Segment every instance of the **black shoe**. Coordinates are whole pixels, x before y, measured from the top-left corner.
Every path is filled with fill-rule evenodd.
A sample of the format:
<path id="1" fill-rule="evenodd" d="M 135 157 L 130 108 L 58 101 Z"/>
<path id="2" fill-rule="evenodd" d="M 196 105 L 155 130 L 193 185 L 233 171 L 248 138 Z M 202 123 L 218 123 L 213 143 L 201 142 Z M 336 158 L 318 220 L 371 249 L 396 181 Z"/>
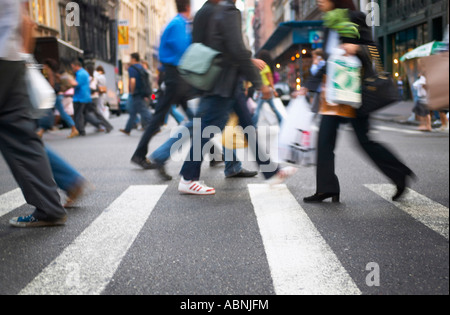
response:
<path id="1" fill-rule="evenodd" d="M 158 171 L 160 176 L 163 180 L 170 181 L 174 178 L 166 172 L 165 167 L 164 165 L 160 166 L 157 166 L 156 168 Z"/>
<path id="2" fill-rule="evenodd" d="M 131 162 L 139 166 L 145 170 L 152 170 L 157 168 L 157 166 L 153 164 L 147 159 L 142 159 L 138 157 L 133 157 L 131 160 Z"/>
<path id="3" fill-rule="evenodd" d="M 226 176 L 226 178 L 249 178 L 256 177 L 258 174 L 258 172 L 251 171 L 245 170 L 247 169 L 242 168 L 240 172 Z"/>
<path id="4" fill-rule="evenodd" d="M 404 196 L 406 189 L 409 185 L 408 183 L 410 179 L 416 180 L 415 179 L 417 178 L 415 174 L 414 173 L 410 173 L 412 174 L 407 175 L 400 184 L 397 185 L 397 190 L 396 194 L 392 197 L 392 199 L 394 202 L 398 201 Z"/>
<path id="5" fill-rule="evenodd" d="M 316 194 L 310 197 L 304 198 L 304 202 L 307 203 L 321 203 L 327 199 L 328 199 L 332 198 L 332 202 L 335 203 L 340 203 L 340 194 L 332 193 L 316 193 Z"/>

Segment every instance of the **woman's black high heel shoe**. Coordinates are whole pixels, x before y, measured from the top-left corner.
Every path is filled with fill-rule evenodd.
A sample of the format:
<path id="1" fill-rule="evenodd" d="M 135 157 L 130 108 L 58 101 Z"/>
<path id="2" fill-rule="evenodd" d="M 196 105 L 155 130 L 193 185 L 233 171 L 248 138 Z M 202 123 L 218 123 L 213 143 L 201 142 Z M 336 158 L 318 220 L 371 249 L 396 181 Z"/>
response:
<path id="1" fill-rule="evenodd" d="M 327 199 L 329 199 L 331 198 L 333 203 L 340 203 L 340 194 L 332 193 L 316 193 L 316 194 L 310 197 L 304 198 L 304 202 L 307 203 L 321 203 Z"/>
<path id="2" fill-rule="evenodd" d="M 409 181 L 414 180 L 414 181 L 417 180 L 417 176 L 412 172 L 411 173 L 407 175 L 401 183 L 397 185 L 397 190 L 396 194 L 392 197 L 392 200 L 396 202 L 400 200 L 404 195 L 406 191 L 406 190 L 409 186 Z"/>

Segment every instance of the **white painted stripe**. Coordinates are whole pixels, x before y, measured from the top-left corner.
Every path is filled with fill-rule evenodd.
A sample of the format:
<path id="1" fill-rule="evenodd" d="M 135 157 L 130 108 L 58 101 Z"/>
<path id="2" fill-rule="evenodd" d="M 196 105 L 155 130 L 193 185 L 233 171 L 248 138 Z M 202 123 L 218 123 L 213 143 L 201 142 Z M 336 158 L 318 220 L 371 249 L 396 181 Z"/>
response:
<path id="1" fill-rule="evenodd" d="M 97 295 L 101 294 L 113 277 L 121 261 L 137 237 L 159 200 L 168 186 L 131 186 L 108 208 L 70 245 L 45 269 L 25 288 L 19 293 L 23 295 Z"/>
<path id="2" fill-rule="evenodd" d="M 22 193 L 21 189 L 16 189 L 0 196 L 0 218 L 5 215 L 26 204 L 26 202 Z"/>
<path id="3" fill-rule="evenodd" d="M 395 128 L 383 126 L 377 126 L 376 125 L 375 130 L 390 131 L 403 133 L 408 134 L 413 134 L 417 135 L 424 134 L 423 132 L 415 130 L 408 129 L 404 128 L 406 129 Z"/>
<path id="4" fill-rule="evenodd" d="M 318 231 L 305 212 L 285 185 L 271 187 L 267 185 L 249 185 L 249 190 L 263 240 L 273 280 L 276 294 L 281 295 L 361 295 L 360 291 L 337 257 Z"/>
<path id="5" fill-rule="evenodd" d="M 415 219 L 443 236 L 448 240 L 449 238 L 449 208 L 446 207 L 410 189 L 405 194 L 405 195 L 401 201 L 397 202 L 392 201 L 392 196 L 395 196 L 396 189 L 394 185 L 386 184 L 380 184 L 376 185 L 364 185 L 369 189 L 375 193 L 410 215 Z"/>

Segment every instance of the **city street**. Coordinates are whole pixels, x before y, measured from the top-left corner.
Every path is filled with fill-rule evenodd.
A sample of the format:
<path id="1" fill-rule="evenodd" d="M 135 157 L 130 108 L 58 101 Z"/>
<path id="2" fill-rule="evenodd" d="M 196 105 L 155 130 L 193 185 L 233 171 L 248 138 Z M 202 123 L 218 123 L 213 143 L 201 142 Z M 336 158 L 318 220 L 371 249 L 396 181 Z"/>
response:
<path id="1" fill-rule="evenodd" d="M 341 204 L 326 203 L 319 205 L 304 204 L 303 198 L 315 192 L 315 167 L 303 168 L 283 185 L 271 188 L 265 184 L 262 176 L 252 179 L 225 179 L 222 166 L 210 167 L 208 162 L 203 164 L 202 181 L 218 190 L 216 195 L 203 197 L 180 195 L 177 191 L 181 162 L 168 162 L 167 171 L 175 177 L 171 182 L 161 181 L 156 171 L 143 171 L 129 162 L 142 133 L 134 130 L 129 138 L 117 130 L 124 127 L 128 114 L 110 119 L 116 129 L 110 134 L 98 133 L 88 126 L 88 136 L 67 140 L 68 130 L 53 131 L 44 135 L 45 143 L 60 154 L 84 175 L 94 187 L 68 212 L 69 218 L 64 227 L 33 229 L 19 229 L 8 226 L 12 217 L 29 214 L 32 210 L 25 202 L 4 160 L 0 157 L 0 295 L 35 294 L 176 295 L 276 295 L 329 294 L 384 295 L 449 294 L 449 134 L 444 132 L 420 133 L 413 127 L 388 122 L 374 121 L 373 137 L 387 144 L 414 170 L 418 178 L 403 201 L 394 204 L 390 199 L 395 189 L 360 151 L 350 127 L 342 127 L 337 152 L 337 169 L 342 189 Z M 170 135 L 170 128 L 165 128 L 151 143 L 152 152 Z M 256 170 L 256 163 L 244 162 L 247 169 Z"/>

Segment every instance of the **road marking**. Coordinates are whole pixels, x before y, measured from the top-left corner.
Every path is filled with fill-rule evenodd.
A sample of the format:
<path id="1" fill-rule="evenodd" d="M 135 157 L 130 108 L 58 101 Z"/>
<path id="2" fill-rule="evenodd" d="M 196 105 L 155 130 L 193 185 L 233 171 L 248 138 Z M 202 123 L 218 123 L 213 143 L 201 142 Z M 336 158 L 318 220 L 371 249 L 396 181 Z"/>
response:
<path id="1" fill-rule="evenodd" d="M 113 277 L 121 261 L 133 243 L 155 207 L 167 188 L 167 186 L 131 186 L 106 209 L 94 222 L 45 269 L 25 288 L 19 293 L 23 295 L 97 295 L 101 294 Z"/>
<path id="2" fill-rule="evenodd" d="M 305 212 L 285 185 L 276 186 L 272 188 L 267 185 L 249 185 L 248 187 L 257 218 L 268 260 L 274 284 L 276 294 L 281 295 L 361 295 L 360 291 L 337 257 L 318 231 Z"/>
<path id="3" fill-rule="evenodd" d="M 0 196 L 0 218 L 9 213 L 22 206 L 26 204 L 26 202 L 22 193 L 21 189 L 16 189 L 12 191 L 11 191 Z"/>
<path id="4" fill-rule="evenodd" d="M 446 238 L 448 241 L 449 237 L 449 208 L 446 207 L 410 189 L 405 194 L 403 200 L 396 202 L 392 201 L 392 197 L 395 193 L 395 186 L 387 184 L 381 184 L 377 185 L 364 185 L 369 189 L 375 193 L 410 215 L 415 219 Z"/>
<path id="5" fill-rule="evenodd" d="M 373 129 L 377 130 L 388 131 L 399 132 L 409 134 L 413 134 L 417 135 L 424 134 L 423 132 L 414 130 L 406 129 L 402 129 L 389 127 L 383 126 L 377 126 Z"/>

